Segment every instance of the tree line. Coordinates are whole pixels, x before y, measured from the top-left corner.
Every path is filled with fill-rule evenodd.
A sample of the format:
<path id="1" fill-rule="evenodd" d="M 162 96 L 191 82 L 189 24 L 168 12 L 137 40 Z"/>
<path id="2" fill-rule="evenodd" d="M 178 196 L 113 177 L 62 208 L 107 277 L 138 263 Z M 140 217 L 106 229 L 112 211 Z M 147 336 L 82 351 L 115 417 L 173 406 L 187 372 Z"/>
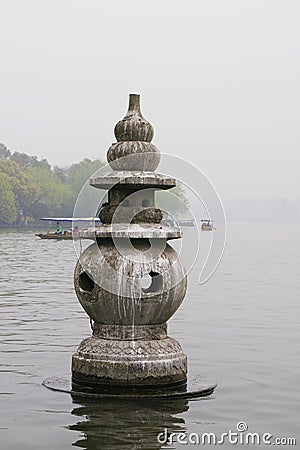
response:
<path id="1" fill-rule="evenodd" d="M 0 144 L 0 225 L 5 226 L 10 226 L 26 224 L 36 220 L 44 216 L 57 216 L 72 217 L 74 206 L 78 195 L 82 187 L 88 178 L 97 170 L 105 164 L 100 160 L 91 160 L 87 158 L 64 169 L 57 167 L 52 168 L 48 161 L 44 159 L 39 160 L 36 156 L 31 156 L 17 151 L 11 152 L 4 144 Z"/>
<path id="2" fill-rule="evenodd" d="M 105 165 L 104 161 L 85 158 L 81 162 L 72 164 L 69 168 L 52 167 L 46 159 L 39 160 L 36 156 L 31 156 L 17 151 L 11 152 L 4 144 L 0 144 L 0 226 L 23 226 L 42 217 L 72 217 L 76 201 L 83 186 L 92 174 Z M 176 211 L 183 216 L 187 216 L 189 203 L 187 199 L 185 190 L 182 185 L 179 184 L 169 192 L 158 192 L 156 198 L 158 207 L 165 211 Z M 80 201 L 80 208 L 76 209 L 76 216 L 92 216 L 99 205 L 99 197 L 100 193 L 93 189 L 83 192 Z M 183 200 L 178 202 L 176 196 Z"/>

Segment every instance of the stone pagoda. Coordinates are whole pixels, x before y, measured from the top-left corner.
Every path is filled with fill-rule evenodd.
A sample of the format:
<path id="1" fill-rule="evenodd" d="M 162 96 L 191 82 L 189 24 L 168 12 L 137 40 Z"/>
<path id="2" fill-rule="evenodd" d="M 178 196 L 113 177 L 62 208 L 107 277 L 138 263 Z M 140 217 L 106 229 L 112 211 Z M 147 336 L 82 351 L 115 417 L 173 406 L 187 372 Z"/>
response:
<path id="1" fill-rule="evenodd" d="M 92 336 L 83 340 L 72 357 L 72 387 L 73 391 L 97 392 L 150 390 L 178 390 L 186 388 L 187 374 L 187 359 L 178 341 L 167 335 L 167 322 L 181 304 L 186 292 L 186 275 L 177 253 L 166 241 L 182 237 L 180 228 L 161 225 L 162 211 L 155 205 L 155 191 L 162 189 L 166 190 L 176 186 L 176 179 L 155 172 L 160 161 L 160 152 L 151 142 L 154 133 L 152 125 L 141 115 L 139 94 L 130 94 L 129 107 L 125 117 L 116 124 L 114 132 L 117 141 L 108 149 L 107 160 L 112 170 L 104 175 L 90 179 L 90 185 L 96 188 L 108 190 L 108 200 L 99 207 L 100 226 L 84 231 L 82 237 L 92 238 L 96 241 L 82 252 L 75 269 L 74 280 L 77 297 L 91 320 Z"/>

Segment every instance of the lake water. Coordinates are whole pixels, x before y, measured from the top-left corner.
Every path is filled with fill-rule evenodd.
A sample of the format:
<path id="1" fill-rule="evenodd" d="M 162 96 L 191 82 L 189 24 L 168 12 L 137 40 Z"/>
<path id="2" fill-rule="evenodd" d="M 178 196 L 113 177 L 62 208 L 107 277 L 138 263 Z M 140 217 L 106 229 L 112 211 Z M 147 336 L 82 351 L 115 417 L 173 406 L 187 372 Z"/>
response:
<path id="1" fill-rule="evenodd" d="M 176 442 L 171 446 L 157 443 L 157 434 L 167 428 L 169 432 L 205 433 L 212 432 L 218 436 L 230 430 L 236 431 L 237 421 L 247 422 L 249 432 L 269 433 L 276 437 L 295 437 L 298 441 L 296 448 L 300 448 L 300 392 L 299 388 L 300 300 L 300 241 L 299 224 L 284 225 L 266 224 L 229 224 L 227 247 L 220 267 L 209 282 L 201 286 L 197 282 L 197 266 L 189 277 L 189 290 L 183 305 L 169 323 L 169 334 L 180 341 L 188 358 L 190 371 L 208 381 L 217 382 L 218 386 L 213 396 L 198 401 L 154 402 L 129 402 L 101 401 L 91 403 L 73 402 L 68 394 L 52 392 L 41 385 L 44 378 L 54 375 L 62 376 L 69 373 L 71 356 L 82 339 L 90 334 L 89 320 L 75 297 L 72 278 L 76 257 L 72 241 L 41 241 L 30 232 L 23 233 L 0 231 L 1 268 L 0 272 L 1 292 L 0 339 L 1 343 L 0 378 L 0 434 L 1 450 L 62 450 L 72 448 L 122 450 L 126 449 L 195 448 L 200 446 L 189 444 L 185 446 Z M 250 446 L 234 445 L 227 442 L 219 448 L 246 448 Z"/>

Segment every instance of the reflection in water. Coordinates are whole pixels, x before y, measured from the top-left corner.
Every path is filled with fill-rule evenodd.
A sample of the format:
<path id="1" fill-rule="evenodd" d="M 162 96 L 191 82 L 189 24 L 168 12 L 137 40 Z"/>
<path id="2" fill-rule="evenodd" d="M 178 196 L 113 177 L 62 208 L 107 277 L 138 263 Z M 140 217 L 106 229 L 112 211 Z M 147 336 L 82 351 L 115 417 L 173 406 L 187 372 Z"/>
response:
<path id="1" fill-rule="evenodd" d="M 74 446 L 90 450 L 106 450 L 145 449 L 150 450 L 165 448 L 157 440 L 157 435 L 166 428 L 171 432 L 186 432 L 185 420 L 181 417 L 176 415 L 188 411 L 189 408 L 187 400 L 159 401 L 116 401 L 106 400 L 99 402 L 88 402 L 80 401 L 80 406 L 73 409 L 72 414 L 82 418 L 76 424 L 69 426 L 69 429 L 79 431 L 84 435 L 73 444 Z"/>

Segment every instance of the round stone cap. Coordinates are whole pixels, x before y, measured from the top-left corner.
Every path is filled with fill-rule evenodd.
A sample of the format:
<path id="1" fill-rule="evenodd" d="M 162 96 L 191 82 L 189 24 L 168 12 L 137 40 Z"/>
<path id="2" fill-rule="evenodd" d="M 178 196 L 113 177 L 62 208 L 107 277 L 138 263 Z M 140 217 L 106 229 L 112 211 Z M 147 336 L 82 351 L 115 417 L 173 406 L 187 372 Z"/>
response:
<path id="1" fill-rule="evenodd" d="M 89 184 L 94 187 L 100 189 L 110 189 L 116 185 L 121 186 L 128 188 L 132 188 L 134 187 L 138 189 L 150 188 L 165 189 L 169 189 L 176 186 L 176 180 L 173 178 L 168 176 L 153 172 L 135 171 L 113 171 L 108 173 L 103 176 L 98 177 L 90 178 Z"/>

